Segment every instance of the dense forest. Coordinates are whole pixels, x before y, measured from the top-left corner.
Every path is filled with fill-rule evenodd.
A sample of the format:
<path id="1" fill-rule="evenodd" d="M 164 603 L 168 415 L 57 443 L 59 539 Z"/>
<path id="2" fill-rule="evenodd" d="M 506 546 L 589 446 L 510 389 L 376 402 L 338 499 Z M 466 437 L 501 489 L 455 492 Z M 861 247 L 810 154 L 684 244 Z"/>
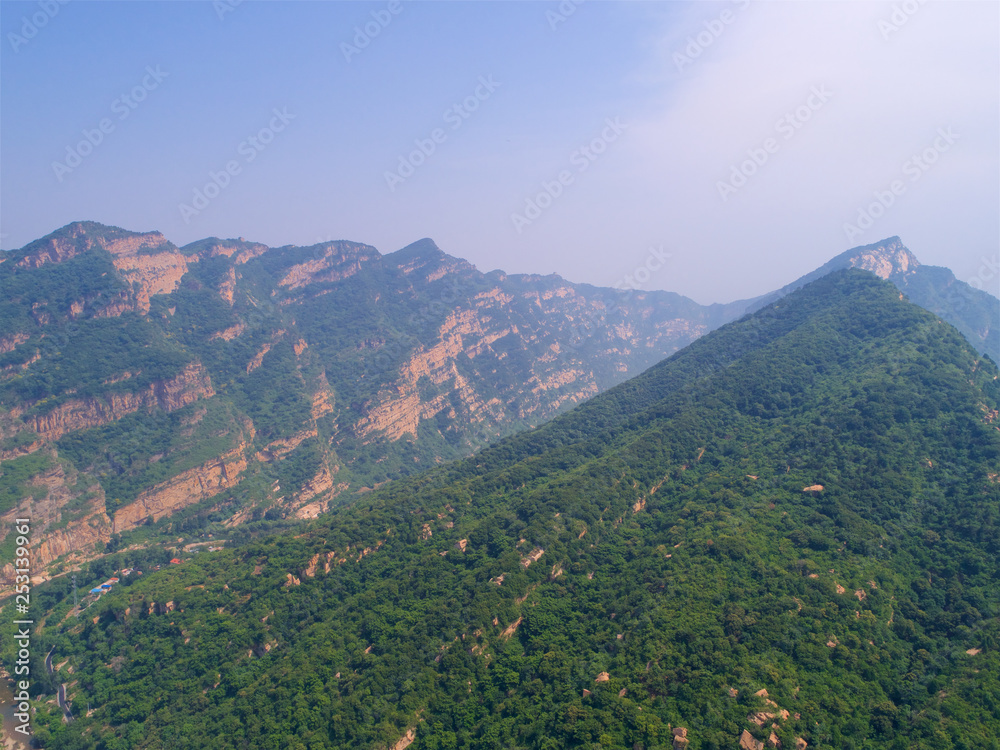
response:
<path id="1" fill-rule="evenodd" d="M 50 647 L 69 690 L 75 722 L 63 724 L 50 678 L 38 679 L 37 738 L 44 748 L 122 750 L 393 748 L 432 750 L 575 747 L 644 750 L 754 747 L 925 750 L 1000 748 L 1000 388 L 997 367 L 943 321 L 904 300 L 895 288 L 861 271 L 839 271 L 702 338 L 661 364 L 535 430 L 507 438 L 471 457 L 390 484 L 287 534 L 244 542 L 128 581 L 74 619 L 66 580 L 39 588 L 49 613 L 33 644 L 38 676 Z"/>

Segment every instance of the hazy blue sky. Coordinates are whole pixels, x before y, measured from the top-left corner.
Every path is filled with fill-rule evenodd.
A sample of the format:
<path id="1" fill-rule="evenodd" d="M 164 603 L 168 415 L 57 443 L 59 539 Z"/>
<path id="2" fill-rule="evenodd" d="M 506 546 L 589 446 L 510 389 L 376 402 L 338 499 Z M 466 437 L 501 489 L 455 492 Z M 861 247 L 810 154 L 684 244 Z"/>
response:
<path id="1" fill-rule="evenodd" d="M 652 246 L 671 256 L 643 284 L 710 302 L 753 296 L 783 285 L 850 247 L 898 234 L 922 262 L 950 266 L 962 280 L 982 276 L 986 290 L 998 293 L 1000 231 L 1000 5 L 994 2 L 572 2 L 201 2 L 5 2 L 0 3 L 0 244 L 10 250 L 74 220 L 90 219 L 135 230 L 160 230 L 179 245 L 207 236 L 242 237 L 275 245 L 350 238 L 390 252 L 424 236 L 487 271 L 557 273 L 573 281 L 614 286 L 646 263 Z"/>

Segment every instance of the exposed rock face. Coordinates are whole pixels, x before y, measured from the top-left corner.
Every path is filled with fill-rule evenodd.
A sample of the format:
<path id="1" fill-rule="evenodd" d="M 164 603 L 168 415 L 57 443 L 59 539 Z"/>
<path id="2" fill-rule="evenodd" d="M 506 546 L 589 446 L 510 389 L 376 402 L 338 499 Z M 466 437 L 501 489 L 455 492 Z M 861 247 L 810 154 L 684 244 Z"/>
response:
<path id="1" fill-rule="evenodd" d="M 228 271 L 226 275 L 220 283 L 219 290 L 220 295 L 231 307 L 234 303 L 234 293 L 236 285 L 236 275 L 235 268 L 231 267 Z"/>
<path id="2" fill-rule="evenodd" d="M 333 484 L 331 478 L 331 486 L 324 489 L 322 484 L 317 484 L 315 478 L 312 483 L 307 485 L 302 494 L 310 500 L 309 493 L 313 488 L 317 490 L 315 497 L 321 497 L 322 499 L 308 502 L 295 509 L 295 517 L 303 519 L 310 519 L 315 518 L 327 511 L 332 500 L 349 488 L 349 484 L 345 482 Z"/>
<path id="3" fill-rule="evenodd" d="M 220 339 L 226 341 L 230 341 L 240 336 L 245 330 L 247 326 L 241 322 L 220 331 L 213 333 L 209 338 L 209 340 L 213 340 Z"/>
<path id="4" fill-rule="evenodd" d="M 763 727 L 768 722 L 775 718 L 776 714 L 764 711 L 759 711 L 757 712 L 751 712 L 747 717 L 747 721 L 754 724 L 759 727 Z"/>
<path id="5" fill-rule="evenodd" d="M 416 735 L 416 728 L 410 728 L 403 737 L 400 738 L 393 746 L 393 750 L 404 750 L 415 741 Z"/>
<path id="6" fill-rule="evenodd" d="M 502 418 L 504 409 L 499 403 L 480 404 L 476 391 L 458 370 L 456 359 L 462 356 L 470 359 L 487 349 L 491 343 L 511 333 L 511 328 L 491 335 L 483 331 L 479 320 L 472 310 L 449 316 L 439 331 L 440 342 L 428 349 L 420 346 L 403 366 L 391 390 L 387 390 L 376 406 L 371 407 L 355 429 L 364 438 L 374 432 L 382 432 L 391 440 L 397 440 L 408 433 L 416 437 L 419 422 L 435 415 L 450 406 L 450 394 L 456 394 L 472 415 L 484 409 L 494 419 Z M 448 385 L 448 390 L 429 400 L 420 399 L 418 383 L 424 376 L 437 386 Z M 476 415 L 476 421 L 481 421 L 486 415 Z"/>
<path id="7" fill-rule="evenodd" d="M 332 412 L 334 408 L 331 402 L 333 397 L 329 384 L 326 379 L 325 375 L 323 375 L 320 389 L 314 394 L 311 409 L 311 417 L 315 420 Z"/>
<path id="8" fill-rule="evenodd" d="M 544 553 L 544 549 L 536 548 L 524 558 L 521 560 L 521 564 L 524 568 L 528 568 L 533 563 L 540 559 Z"/>
<path id="9" fill-rule="evenodd" d="M 739 741 L 741 750 L 764 750 L 764 743 L 755 739 L 748 730 L 744 730 L 740 736 Z"/>
<path id="10" fill-rule="evenodd" d="M 98 269 L 89 287 L 100 290 L 89 297 L 67 282 L 65 298 L 24 300 L 21 308 L 24 332 L 0 332 L 0 354 L 16 352 L 0 372 L 0 385 L 45 374 L 44 368 L 66 354 L 63 347 L 73 328 L 109 334 L 107 323 L 94 318 L 126 315 L 123 325 L 141 321 L 132 351 L 160 345 L 173 362 L 193 359 L 192 335 L 212 347 L 211 374 L 196 361 L 177 376 L 148 387 L 134 384 L 148 366 L 122 357 L 121 372 L 84 385 L 96 397 L 84 398 L 63 384 L 62 403 L 43 414 L 45 405 L 7 396 L 0 412 L 0 439 L 8 442 L 0 461 L 48 448 L 67 433 L 101 426 L 130 415 L 175 410 L 200 399 L 218 399 L 210 409 L 215 420 L 259 418 L 248 403 L 248 383 L 255 383 L 288 382 L 290 393 L 262 411 L 261 419 L 276 419 L 261 432 L 281 439 L 245 446 L 240 459 L 223 457 L 154 486 L 115 516 L 121 529 L 158 517 L 224 489 L 275 462 L 296 460 L 295 448 L 312 439 L 323 457 L 314 475 L 300 487 L 272 487 L 268 498 L 300 517 L 315 517 L 338 493 L 360 492 L 391 479 L 375 465 L 394 454 L 386 466 L 422 468 L 469 452 L 518 429 L 537 424 L 660 361 L 699 336 L 771 298 L 707 307 L 668 292 L 620 291 L 570 283 L 556 276 L 485 274 L 425 239 L 387 256 L 366 245 L 343 241 L 273 248 L 239 239 L 209 238 L 178 249 L 157 232 L 135 233 L 87 222 L 72 224 L 3 257 L 6 273 L 25 273 L 92 253 L 77 267 Z M 859 266 L 895 282 L 926 271 L 896 238 L 848 252 L 830 263 Z M 659 484 L 633 503 L 632 512 L 642 513 Z M 215 439 L 186 424 L 179 438 Z M 253 508 L 240 508 L 233 524 L 253 518 Z M 213 320 L 196 300 L 211 300 Z M 41 393 L 43 380 L 20 392 Z M 151 463 L 165 459 L 158 453 L 138 459 Z M 219 298 L 185 293 L 205 289 Z M 53 549 L 73 544 L 56 540 Z"/>
<path id="11" fill-rule="evenodd" d="M 111 522 L 104 511 L 104 497 L 99 486 L 80 481 L 80 477 L 71 470 L 68 476 L 63 465 L 57 462 L 53 467 L 34 477 L 30 483 L 30 487 L 44 490 L 44 494 L 36 500 L 28 496 L 0 518 L 4 535 L 11 532 L 16 517 L 27 517 L 31 519 L 31 572 L 36 581 L 45 579 L 44 571 L 47 565 L 58 558 L 69 556 L 78 563 L 98 556 L 98 544 L 101 548 L 111 537 Z M 15 574 L 13 566 L 8 563 L 0 571 L 0 596 L 11 593 Z M 70 515 L 63 509 L 85 492 L 91 492 L 93 496 L 91 500 Z M 55 531 L 50 528 L 59 525 Z"/>
<path id="12" fill-rule="evenodd" d="M 144 241 L 136 241 L 131 238 L 112 244 L 106 248 L 115 256 L 114 265 L 128 282 L 138 283 L 140 290 L 137 294 L 138 309 L 147 313 L 150 307 L 150 296 L 169 293 L 176 289 L 187 270 L 190 259 L 183 255 L 158 233 L 143 235 Z M 140 251 L 166 244 L 171 249 L 146 255 Z"/>
<path id="13" fill-rule="evenodd" d="M 33 453 L 44 447 L 45 442 L 41 440 L 37 440 L 28 444 L 14 448 L 4 450 L 0 450 L 0 461 L 8 460 Z"/>
<path id="14" fill-rule="evenodd" d="M 250 361 L 247 365 L 246 372 L 249 374 L 261 366 L 264 358 L 271 349 L 272 345 L 271 343 L 265 343 L 261 349 Z"/>
<path id="15" fill-rule="evenodd" d="M 283 278 L 279 282 L 279 286 L 297 289 L 312 283 L 340 281 L 358 273 L 363 263 L 379 257 L 378 252 L 369 246 L 348 242 L 335 242 L 324 245 L 316 246 L 320 252 L 319 256 L 291 267 Z"/>
<path id="16" fill-rule="evenodd" d="M 72 431 L 81 430 L 106 424 L 142 409 L 160 408 L 166 411 L 174 411 L 202 398 L 209 398 L 215 394 L 207 373 L 200 363 L 188 364 L 175 378 L 151 384 L 144 392 L 110 392 L 94 398 L 69 401 L 44 414 L 23 416 L 24 424 L 45 440 L 54 441 Z M 11 410 L 11 417 L 22 417 L 27 410 L 27 406 L 19 406 Z"/>
<path id="17" fill-rule="evenodd" d="M 317 437 L 317 431 L 315 427 L 311 427 L 296 434 L 288 438 L 273 441 L 266 446 L 260 451 L 256 453 L 256 460 L 267 463 L 280 458 L 297 448 L 301 443 L 307 439 Z"/>
<path id="18" fill-rule="evenodd" d="M 851 259 L 852 266 L 872 272 L 880 278 L 886 280 L 895 275 L 905 275 L 913 272 L 921 265 L 914 255 L 906 248 L 898 237 L 893 237 L 879 244 L 862 248 Z"/>
<path id="19" fill-rule="evenodd" d="M 0 354 L 11 352 L 20 344 L 25 342 L 31 337 L 23 333 L 17 333 L 9 336 L 0 337 Z"/>
<path id="20" fill-rule="evenodd" d="M 22 268 L 37 268 L 45 264 L 63 262 L 97 247 L 113 255 L 114 264 L 126 281 L 138 283 L 135 305 L 143 312 L 149 311 L 149 296 L 174 291 L 193 258 L 184 257 L 159 231 L 139 234 L 106 228 L 101 229 L 111 231 L 94 231 L 95 224 L 78 223 L 66 227 L 62 236 L 53 236 L 34 243 L 31 250 L 15 264 Z M 123 302 L 122 309 L 131 309 L 127 302 Z"/>
<path id="21" fill-rule="evenodd" d="M 118 510 L 114 516 L 114 531 L 118 533 L 139 526 L 148 518 L 156 520 L 184 507 L 198 503 L 236 485 L 247 466 L 245 454 L 249 446 L 242 442 L 239 446 L 206 464 L 187 471 L 142 493 L 134 502 Z"/>
<path id="22" fill-rule="evenodd" d="M 235 265 L 241 265 L 267 252 L 270 248 L 264 244 L 248 242 L 241 239 L 235 241 L 214 239 L 204 241 L 200 256 L 205 257 L 215 257 L 222 256 L 233 259 Z"/>
<path id="23" fill-rule="evenodd" d="M 329 468 L 324 464 L 315 476 L 306 483 L 297 494 L 296 499 L 296 504 L 305 503 L 330 491 L 333 487 L 333 477 Z"/>

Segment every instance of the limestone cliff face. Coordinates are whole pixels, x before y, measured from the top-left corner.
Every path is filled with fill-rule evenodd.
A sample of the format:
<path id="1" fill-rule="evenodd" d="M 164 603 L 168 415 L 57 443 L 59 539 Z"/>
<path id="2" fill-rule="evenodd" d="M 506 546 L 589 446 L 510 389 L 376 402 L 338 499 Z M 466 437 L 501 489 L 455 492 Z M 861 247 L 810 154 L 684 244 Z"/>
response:
<path id="1" fill-rule="evenodd" d="M 255 458 L 263 463 L 268 463 L 284 456 L 291 452 L 301 444 L 306 439 L 317 437 L 317 428 L 314 426 L 287 438 L 273 441 L 265 446 L 262 450 L 257 452 Z"/>
<path id="2" fill-rule="evenodd" d="M 226 341 L 230 341 L 240 336 L 247 329 L 244 323 L 241 322 L 212 334 L 209 338 L 209 340 L 213 340 L 220 339 Z"/>
<path id="3" fill-rule="evenodd" d="M 113 532 L 120 533 L 139 526 L 149 518 L 156 520 L 187 506 L 195 504 L 236 486 L 247 467 L 246 453 L 250 446 L 242 441 L 237 447 L 200 466 L 182 473 L 145 491 L 133 502 L 114 513 Z"/>
<path id="4" fill-rule="evenodd" d="M 9 449 L 0 450 L 0 461 L 4 461 L 9 460 L 33 453 L 39 450 L 45 446 L 44 440 L 36 440 L 27 444 Z"/>
<path id="5" fill-rule="evenodd" d="M 395 442 L 405 435 L 416 437 L 420 423 L 442 413 L 472 431 L 496 435 L 497 427 L 514 419 L 537 424 L 570 405 L 580 402 L 664 357 L 707 330 L 707 323 L 665 316 L 654 295 L 636 295 L 620 301 L 588 297 L 559 277 L 499 277 L 500 284 L 479 292 L 465 302 L 456 304 L 438 331 L 436 344 L 416 346 L 397 373 L 382 373 L 382 377 L 393 376 L 376 398 L 366 404 L 362 417 L 354 425 L 355 433 L 365 439 L 377 433 Z M 407 257 L 399 268 L 407 275 L 425 274 L 431 279 L 442 268 L 452 274 L 462 267 L 432 258 Z"/>
<path id="6" fill-rule="evenodd" d="M 295 517 L 304 519 L 314 518 L 329 509 L 329 504 L 335 497 L 348 488 L 348 483 L 335 484 L 333 476 L 337 472 L 337 467 L 332 471 L 324 464 L 318 473 L 308 482 L 301 489 L 295 496 L 290 506 Z"/>
<path id="7" fill-rule="evenodd" d="M 318 387 L 313 396 L 311 408 L 311 416 L 314 421 L 334 411 L 333 401 L 334 396 L 324 370 L 320 375 Z"/>
<path id="8" fill-rule="evenodd" d="M 852 266 L 866 270 L 885 280 L 889 279 L 894 276 L 901 276 L 911 274 L 921 265 L 914 255 L 906 248 L 898 237 L 894 237 L 874 245 L 861 248 L 853 256 L 850 261 Z"/>
<path id="9" fill-rule="evenodd" d="M 187 258 L 159 232 L 135 233 L 103 227 L 95 232 L 95 225 L 82 222 L 67 226 L 58 236 L 51 236 L 32 244 L 29 251 L 15 264 L 21 268 L 37 268 L 50 263 L 61 263 L 96 248 L 103 249 L 112 255 L 115 267 L 125 280 L 135 285 L 133 295 L 101 309 L 100 314 L 106 316 L 130 310 L 149 311 L 149 296 L 172 292 L 187 271 L 189 263 L 197 261 L 197 257 Z M 78 301 L 81 312 L 85 301 Z"/>
<path id="10" fill-rule="evenodd" d="M 187 365 L 176 377 L 152 384 L 146 390 L 138 392 L 110 392 L 94 398 L 71 400 L 44 414 L 25 414 L 31 405 L 21 405 L 12 409 L 10 415 L 16 418 L 21 417 L 25 425 L 47 441 L 54 441 L 70 432 L 103 425 L 140 410 L 157 407 L 169 411 L 177 410 L 197 400 L 213 396 L 214 392 L 207 372 L 199 362 Z"/>
<path id="11" fill-rule="evenodd" d="M 12 352 L 19 344 L 26 342 L 30 338 L 27 334 L 17 333 L 12 335 L 0 337 L 0 354 Z"/>
<path id="12" fill-rule="evenodd" d="M 295 289 L 317 282 L 328 282 L 341 281 L 358 273 L 363 263 L 379 258 L 378 252 L 370 246 L 347 242 L 335 242 L 319 246 L 319 256 L 292 266 L 279 282 L 280 286 Z"/>
<path id="13" fill-rule="evenodd" d="M 419 347 L 403 366 L 392 388 L 386 390 L 379 400 L 354 427 L 358 435 L 365 437 L 377 432 L 383 434 L 391 440 L 398 440 L 407 434 L 417 437 L 417 428 L 421 420 L 430 418 L 450 406 L 452 394 L 456 394 L 474 420 L 480 421 L 491 416 L 495 419 L 503 418 L 502 404 L 482 404 L 475 389 L 459 371 L 456 361 L 460 356 L 469 359 L 490 349 L 490 344 L 509 334 L 510 329 L 492 333 L 483 330 L 475 311 L 464 310 L 450 315 L 439 331 L 439 342 L 430 348 Z M 447 386 L 445 391 L 428 400 L 420 397 L 420 381 L 425 376 L 434 386 Z"/>
<path id="14" fill-rule="evenodd" d="M 231 307 L 234 303 L 234 293 L 236 286 L 236 275 L 235 268 L 231 267 L 223 278 L 218 289 L 220 295 Z"/>
<path id="15" fill-rule="evenodd" d="M 237 240 L 221 240 L 215 238 L 203 242 L 198 254 L 203 257 L 213 257 L 222 256 L 233 259 L 234 265 L 241 265 L 264 254 L 271 249 L 267 246 L 259 243 L 247 242 L 241 238 Z"/>
<path id="16" fill-rule="evenodd" d="M 101 426 L 130 414 L 176 409 L 209 398 L 207 423 L 185 423 L 168 451 L 198 449 L 197 440 L 214 440 L 245 419 L 263 420 L 260 442 L 246 429 L 239 448 L 150 488 L 115 514 L 114 527 L 124 530 L 219 494 L 219 506 L 236 524 L 260 514 L 254 507 L 232 510 L 227 491 L 252 474 L 268 478 L 265 504 L 281 498 L 286 510 L 304 518 L 322 512 L 337 493 L 379 485 L 399 474 L 462 454 L 521 428 L 537 424 L 655 364 L 705 333 L 792 290 L 791 286 L 760 299 L 706 307 L 669 292 L 623 291 L 572 283 L 559 277 L 482 272 L 424 239 L 386 256 L 367 245 L 344 241 L 274 248 L 242 239 L 209 238 L 178 249 L 157 232 L 138 234 L 90 223 L 67 226 L 8 255 L 4 273 L 22 273 L 93 253 L 73 268 L 97 270 L 87 286 L 64 280 L 65 295 L 22 301 L 18 329 L 0 333 L 0 355 L 13 353 L 0 369 L 0 459 L 5 461 L 48 448 L 65 433 Z M 115 341 L 115 321 L 95 320 L 130 313 L 121 323 L 127 331 L 120 372 L 80 386 L 103 396 L 83 399 L 66 379 L 47 380 L 57 363 L 63 375 L 79 363 L 86 372 L 87 352 L 66 353 L 64 328 L 99 333 L 95 341 Z M 896 238 L 848 251 L 814 273 L 854 265 L 896 282 L 911 278 L 912 294 L 936 282 Z M 189 361 L 207 345 L 210 371 L 195 362 L 176 377 L 148 387 L 138 385 L 148 346 L 159 347 L 174 361 Z M 59 382 L 65 401 L 47 413 L 18 394 L 44 394 L 46 382 Z M 142 440 L 152 454 L 135 458 L 148 465 L 162 461 L 165 441 Z M 273 478 L 313 474 L 303 487 L 278 487 Z M 53 531 L 52 552 L 73 546 Z M 312 463 L 284 468 L 281 462 L 312 461 L 322 455 L 320 470 Z M 97 454 L 116 456 L 111 446 L 100 445 Z M 161 429 L 163 422 L 149 419 L 150 429 Z M 87 299 L 80 289 L 97 290 Z"/>
<path id="17" fill-rule="evenodd" d="M 29 518 L 31 525 L 31 572 L 36 582 L 47 579 L 52 573 L 46 569 L 56 559 L 65 558 L 68 565 L 99 557 L 111 534 L 111 521 L 105 513 L 103 492 L 96 483 L 92 483 L 64 464 L 57 461 L 53 467 L 33 478 L 29 484 L 30 494 L 0 518 L 4 535 L 14 528 L 14 518 Z M 0 596 L 10 593 L 15 582 L 13 566 L 7 564 L 0 571 Z M 49 456 L 54 459 L 56 455 L 52 451 Z"/>
<path id="18" fill-rule="evenodd" d="M 176 289 L 193 259 L 183 255 L 159 233 L 151 233 L 108 243 L 105 248 L 114 256 L 114 265 L 121 273 L 124 279 L 140 287 L 136 295 L 138 309 L 144 313 L 149 311 L 151 295 L 170 293 Z"/>

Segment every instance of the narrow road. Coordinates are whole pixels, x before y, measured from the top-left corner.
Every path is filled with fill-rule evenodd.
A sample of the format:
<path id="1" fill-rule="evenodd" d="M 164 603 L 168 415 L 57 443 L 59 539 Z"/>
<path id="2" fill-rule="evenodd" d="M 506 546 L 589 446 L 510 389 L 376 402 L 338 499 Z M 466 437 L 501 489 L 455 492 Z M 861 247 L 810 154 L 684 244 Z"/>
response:
<path id="1" fill-rule="evenodd" d="M 57 694 L 57 700 L 59 707 L 63 710 L 64 716 L 64 720 L 68 723 L 74 720 L 67 702 L 65 684 L 60 683 Z M 49 674 L 55 676 L 55 671 L 52 664 L 52 656 L 55 647 L 54 646 L 46 656 L 45 661 L 46 668 Z"/>

